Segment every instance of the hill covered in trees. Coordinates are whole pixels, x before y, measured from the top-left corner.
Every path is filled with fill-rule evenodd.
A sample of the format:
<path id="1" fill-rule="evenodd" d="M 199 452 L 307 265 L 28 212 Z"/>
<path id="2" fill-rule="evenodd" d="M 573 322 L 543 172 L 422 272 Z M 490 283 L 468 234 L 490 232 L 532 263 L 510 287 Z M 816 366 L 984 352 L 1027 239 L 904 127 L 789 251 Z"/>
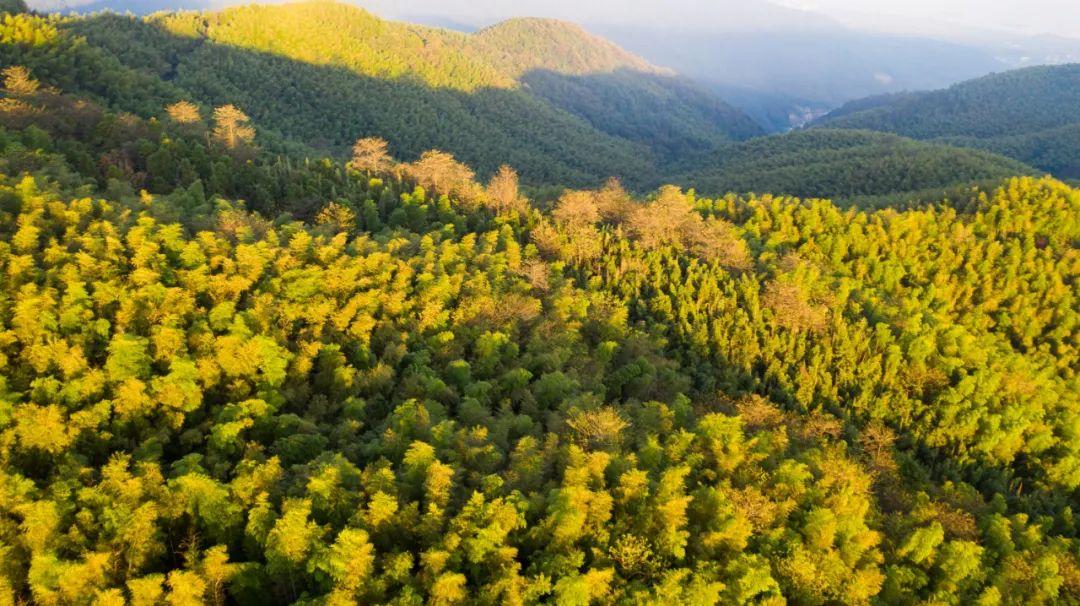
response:
<path id="1" fill-rule="evenodd" d="M 988 150 L 1014 158 L 1063 178 L 1080 178 L 1080 148 L 1077 144 L 1077 136 L 1080 132 L 1080 65 L 1037 67 L 996 74 L 955 85 L 945 90 L 897 95 L 854 102 L 817 121 L 817 125 L 833 128 L 869 129 L 895 133 L 914 138 Z"/>
<path id="2" fill-rule="evenodd" d="M 552 20 L 514 19 L 470 35 L 381 20 L 355 7 L 328 1 L 272 6 L 245 6 L 218 12 L 159 13 L 144 19 L 110 14 L 64 18 L 10 17 L 3 28 L 10 41 L 0 49 L 4 63 L 26 65 L 44 82 L 109 107 L 147 118 L 159 115 L 162 107 L 185 99 L 205 109 L 231 104 L 242 109 L 257 129 L 262 147 L 300 159 L 328 154 L 344 159 L 358 137 L 381 137 L 389 142 L 389 155 L 409 162 L 433 147 L 446 150 L 487 178 L 504 163 L 520 167 L 524 183 L 535 186 L 589 186 L 616 175 L 630 188 L 642 192 L 672 179 L 711 193 L 749 190 L 844 198 L 929 190 L 1034 171 L 994 156 L 860 135 L 797 135 L 742 142 L 761 133 L 750 119 L 692 84 L 570 24 Z"/>
<path id="3" fill-rule="evenodd" d="M 201 106 L 184 97 L 200 70 L 160 60 L 219 52 L 226 45 L 143 26 L 128 31 L 176 44 L 175 55 L 134 51 L 170 47 L 133 44 L 126 65 L 100 44 L 70 38 L 72 28 L 106 23 L 7 17 L 2 32 L 3 57 L 34 61 L 4 68 L 0 113 L 0 593 L 4 602 L 54 604 L 694 604 L 1064 604 L 1080 602 L 1080 546 L 1074 514 L 1080 502 L 1080 192 L 1052 179 L 1011 178 L 969 196 L 905 211 L 841 209 L 831 202 L 770 195 L 699 197 L 671 185 L 637 199 L 614 180 L 599 188 L 570 190 L 543 207 L 526 199 L 510 166 L 482 180 L 446 151 L 428 150 L 396 162 L 386 141 L 369 136 L 353 142 L 348 164 L 274 153 L 288 128 L 250 119 L 242 105 Z M 814 151 L 836 135 L 823 131 L 764 141 L 763 163 L 772 140 Z M 916 157 L 928 145 L 857 132 L 864 145 L 892 145 Z M 274 41 L 273 28 L 235 34 Z"/>
<path id="4" fill-rule="evenodd" d="M 1011 176 L 1038 174 L 1036 170 L 1017 161 L 988 152 L 962 149 L 869 131 L 814 129 L 756 139 L 722 148 L 700 159 L 698 169 L 674 180 L 703 192 L 760 192 L 808 197 L 838 198 L 874 204 L 873 198 L 891 198 L 899 194 L 915 194 L 932 199 L 956 185 L 980 182 L 997 182 Z"/>
<path id="5" fill-rule="evenodd" d="M 536 20 L 511 21 L 472 35 L 381 20 L 352 5 L 317 1 L 277 6 L 247 6 L 216 12 L 161 13 L 145 19 L 107 14 L 23 23 L 18 27 L 38 30 L 33 44 L 5 45 L 5 63 L 31 66 L 43 81 L 76 93 L 100 96 L 110 107 L 148 117 L 165 103 L 188 99 L 209 107 L 230 103 L 242 107 L 279 150 L 291 147 L 344 156 L 358 136 L 380 136 L 392 142 L 392 154 L 408 160 L 433 147 L 449 150 L 488 176 L 506 161 L 522 167 L 523 178 L 534 184 L 589 184 L 615 174 L 636 185 L 647 184 L 687 156 L 760 133 L 756 123 L 716 97 L 568 23 Z M 79 82 L 75 66 L 93 64 L 94 82 Z"/>

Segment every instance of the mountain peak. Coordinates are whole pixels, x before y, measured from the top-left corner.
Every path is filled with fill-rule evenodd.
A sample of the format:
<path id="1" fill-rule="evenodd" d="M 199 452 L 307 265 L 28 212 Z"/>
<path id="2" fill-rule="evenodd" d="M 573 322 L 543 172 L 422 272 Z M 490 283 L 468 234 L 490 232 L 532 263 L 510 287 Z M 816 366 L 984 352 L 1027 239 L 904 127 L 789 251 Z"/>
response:
<path id="1" fill-rule="evenodd" d="M 658 74 L 674 74 L 669 70 L 655 66 L 644 59 L 599 36 L 592 34 L 578 24 L 555 19 L 527 17 L 510 19 L 484 29 L 473 36 L 475 40 L 483 43 L 496 52 L 504 65 L 519 75 L 529 70 L 540 69 L 578 75 L 630 70 Z"/>

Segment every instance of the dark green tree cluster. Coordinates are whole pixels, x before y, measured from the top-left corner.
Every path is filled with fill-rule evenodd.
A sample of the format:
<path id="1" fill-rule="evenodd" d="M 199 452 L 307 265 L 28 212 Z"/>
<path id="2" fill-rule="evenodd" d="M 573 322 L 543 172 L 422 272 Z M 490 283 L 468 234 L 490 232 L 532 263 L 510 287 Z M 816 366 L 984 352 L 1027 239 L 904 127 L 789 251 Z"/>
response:
<path id="1" fill-rule="evenodd" d="M 0 3 L 0 12 L 16 14 L 26 12 L 27 10 L 27 6 L 23 0 L 2 0 Z"/>
<path id="2" fill-rule="evenodd" d="M 64 31 L 65 19 L 28 14 L 0 13 L 0 64 L 24 66 L 47 85 L 78 94 L 101 104 L 145 117 L 156 116 L 163 104 L 183 98 L 184 93 L 171 84 L 141 69 L 129 68 L 110 53 Z M 138 56 L 138 48 L 132 50 Z"/>
<path id="3" fill-rule="evenodd" d="M 814 129 L 752 140 L 719 149 L 698 161 L 699 168 L 675 180 L 703 192 L 765 192 L 803 197 L 837 198 L 841 200 L 869 203 L 869 198 L 908 193 L 929 194 L 931 201 L 955 185 L 977 182 L 993 184 L 1011 176 L 1039 174 L 1037 170 L 1009 158 L 985 151 L 970 150 L 917 141 L 893 135 L 868 131 L 829 129 Z"/>
<path id="4" fill-rule="evenodd" d="M 512 20 L 471 36 L 382 21 L 359 9 L 330 1 L 277 6 L 251 6 L 210 13 L 165 13 L 145 19 L 108 14 L 85 17 L 5 16 L 0 32 L 0 61 L 28 67 L 42 82 L 119 111 L 147 118 L 157 117 L 162 106 L 186 100 L 207 110 L 230 105 L 241 108 L 259 130 L 262 147 L 295 159 L 330 154 L 344 160 L 358 135 L 387 140 L 391 156 L 412 162 L 431 149 L 444 149 L 488 179 L 505 163 L 518 167 L 527 186 L 591 186 L 614 174 L 634 191 L 644 191 L 670 179 L 708 192 L 761 191 L 856 200 L 870 196 L 916 192 L 919 199 L 935 198 L 954 186 L 1036 171 L 996 155 L 866 133 L 819 131 L 733 143 L 760 134 L 750 120 L 710 94 L 570 24 L 540 20 Z M 1031 152 L 1070 162 L 1057 145 L 1022 138 L 1011 142 L 1007 153 Z"/>
<path id="5" fill-rule="evenodd" d="M 341 3 L 316 1 L 278 6 L 248 6 L 218 12 L 161 14 L 144 19 L 110 14 L 62 18 L 19 17 L 5 27 L 35 32 L 33 44 L 4 42 L 3 62 L 28 66 L 47 84 L 105 101 L 112 109 L 153 117 L 163 103 L 187 98 L 207 106 L 236 105 L 245 109 L 277 151 L 329 154 L 344 158 L 357 132 L 391 141 L 395 156 L 412 160 L 430 148 L 447 149 L 489 177 L 506 161 L 522 168 L 522 178 L 532 185 L 569 184 L 584 186 L 615 174 L 637 187 L 650 187 L 659 180 L 659 171 L 723 143 L 761 134 L 753 121 L 715 96 L 569 24 L 541 21 L 495 27 L 475 36 L 381 20 L 358 8 Z M 549 60 L 535 62 L 521 38 L 530 38 L 547 47 Z"/>
<path id="6" fill-rule="evenodd" d="M 49 604 L 783 604 L 1044 604 L 1080 602 L 1080 546 L 1073 514 L 1080 484 L 1080 193 L 1054 180 L 1019 178 L 961 201 L 906 211 L 839 209 L 830 202 L 766 196 L 701 199 L 670 186 L 639 202 L 613 180 L 599 190 L 566 191 L 544 213 L 529 204 L 508 166 L 484 184 L 452 154 L 431 149 L 405 165 L 392 159 L 386 140 L 356 140 L 351 163 L 289 160 L 266 151 L 241 105 L 205 109 L 183 99 L 163 104 L 151 121 L 112 112 L 39 83 L 34 68 L 5 69 L 0 122 L 0 591 L 4 601 Z"/>
<path id="7" fill-rule="evenodd" d="M 854 102 L 817 122 L 824 127 L 868 129 L 895 133 L 921 140 L 932 140 L 1004 154 L 1063 178 L 1080 178 L 1080 152 L 1075 143 L 1080 121 L 1080 64 L 1035 67 L 995 74 L 955 85 L 947 89 L 925 93 L 905 94 Z"/>

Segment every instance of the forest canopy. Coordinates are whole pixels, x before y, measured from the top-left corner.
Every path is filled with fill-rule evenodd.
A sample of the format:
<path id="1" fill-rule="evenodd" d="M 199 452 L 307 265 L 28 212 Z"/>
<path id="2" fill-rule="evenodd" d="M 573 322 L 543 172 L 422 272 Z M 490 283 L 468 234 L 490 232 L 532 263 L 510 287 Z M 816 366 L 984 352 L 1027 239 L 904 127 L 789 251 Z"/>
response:
<path id="1" fill-rule="evenodd" d="M 104 93 L 112 108 L 151 117 L 162 103 L 187 99 L 209 108 L 231 103 L 244 108 L 265 133 L 315 152 L 344 156 L 358 134 L 385 138 L 396 157 L 412 160 L 431 147 L 449 150 L 489 177 L 504 162 L 516 164 L 530 184 L 586 185 L 616 174 L 642 187 L 689 155 L 763 133 L 749 117 L 695 85 L 569 23 L 540 20 L 511 21 L 472 35 L 384 20 L 350 4 L 316 1 L 281 5 L 253 5 L 212 12 L 161 13 L 144 19 L 107 13 L 56 20 L 57 33 L 46 44 L 29 48 L 8 47 L 9 62 L 37 67 L 45 78 L 74 73 L 71 63 L 98 62 L 117 81 L 157 80 L 128 93 L 129 85 Z M 82 82 L 48 81 L 70 92 L 103 94 Z M 154 103 L 142 102 L 149 93 Z"/>
<path id="2" fill-rule="evenodd" d="M 265 149 L 297 159 L 327 155 L 346 161 L 357 137 L 384 139 L 389 156 L 408 163 L 432 148 L 447 151 L 487 180 L 505 164 L 514 166 L 527 187 L 593 186 L 614 175 L 635 192 L 644 193 L 671 180 L 717 196 L 727 191 L 757 191 L 849 199 L 867 196 L 913 194 L 926 201 L 956 186 L 992 182 L 1036 170 L 996 155 L 861 133 L 803 133 L 754 139 L 763 132 L 749 118 L 695 85 L 569 23 L 536 19 L 514 19 L 470 35 L 382 20 L 355 7 L 332 2 L 245 6 L 217 12 L 161 13 L 145 18 L 104 13 L 85 17 L 8 17 L 8 42 L 0 47 L 3 63 L 29 67 L 43 83 L 145 119 L 159 117 L 161 107 L 184 102 L 207 112 L 229 105 L 242 109 Z"/>
<path id="3" fill-rule="evenodd" d="M 615 179 L 596 189 L 568 190 L 543 207 L 528 200 L 510 166 L 485 181 L 452 153 L 433 149 L 404 164 L 385 153 L 393 143 L 369 137 L 354 142 L 352 162 L 297 161 L 262 148 L 242 106 L 164 102 L 149 120 L 109 110 L 39 81 L 33 67 L 8 68 L 0 110 L 0 528 L 0 592 L 8 601 L 41 603 L 576 604 L 629 603 L 750 604 L 1073 603 L 1080 599 L 1074 508 L 1080 483 L 1080 278 L 1080 192 L 1050 178 L 1015 177 L 961 199 L 903 211 L 840 209 L 833 202 L 767 195 L 703 198 L 672 185 L 636 198 Z"/>
<path id="4" fill-rule="evenodd" d="M 826 116 L 814 124 L 832 128 L 854 128 L 890 132 L 914 138 L 991 151 L 1011 157 L 1064 178 L 1080 178 L 1080 150 L 1075 143 L 1080 127 L 1080 65 L 1069 64 L 1028 68 L 996 74 L 957 84 L 945 90 L 889 96 L 854 102 Z"/>
<path id="5" fill-rule="evenodd" d="M 991 153 L 916 141 L 898 136 L 868 131 L 829 129 L 814 129 L 753 140 L 719 149 L 697 161 L 698 168 L 675 179 L 679 182 L 703 192 L 759 192 L 871 202 L 870 198 L 907 193 L 938 195 L 958 184 L 979 183 L 996 183 L 1011 176 L 1038 175 L 1039 171 L 1014 160 Z"/>

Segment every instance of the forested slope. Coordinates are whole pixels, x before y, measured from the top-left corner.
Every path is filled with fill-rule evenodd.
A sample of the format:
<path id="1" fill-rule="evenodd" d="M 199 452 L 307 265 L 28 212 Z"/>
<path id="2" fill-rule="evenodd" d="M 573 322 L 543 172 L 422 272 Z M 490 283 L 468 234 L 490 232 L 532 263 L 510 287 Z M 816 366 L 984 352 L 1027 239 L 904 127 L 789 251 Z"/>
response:
<path id="1" fill-rule="evenodd" d="M 77 93 L 95 93 L 106 97 L 111 107 L 149 117 L 161 103 L 186 98 L 210 107 L 230 103 L 243 108 L 268 138 L 280 140 L 275 149 L 302 148 L 343 156 L 358 136 L 381 136 L 391 141 L 394 155 L 408 160 L 435 146 L 452 152 L 489 176 L 505 161 L 522 167 L 523 178 L 534 184 L 590 184 L 616 174 L 635 186 L 648 185 L 689 155 L 761 133 L 750 118 L 696 86 L 568 23 L 535 20 L 512 21 L 473 35 L 380 20 L 357 7 L 333 2 L 318 1 L 276 6 L 247 6 L 216 12 L 163 13 L 144 19 L 107 14 L 51 20 L 48 24 L 18 26 L 57 30 L 33 44 L 5 47 L 7 63 L 33 66 L 43 81 Z M 88 63 L 101 64 L 114 73 L 107 91 L 95 90 L 101 79 L 93 70 L 71 69 Z M 63 81 L 74 73 L 92 74 L 93 84 Z"/>
<path id="2" fill-rule="evenodd" d="M 895 133 L 911 137 L 988 150 L 1009 156 L 1064 178 L 1080 177 L 1080 146 L 1076 142 L 1077 130 L 1080 126 L 1080 64 L 1028 68 L 997 74 L 958 84 L 944 90 L 882 98 L 855 103 L 819 120 L 818 125 L 834 128 L 869 129 Z"/>
<path id="3" fill-rule="evenodd" d="M 514 19 L 480 31 L 475 37 L 477 48 L 507 72 L 515 74 L 529 93 L 584 119 L 604 132 L 645 144 L 662 155 L 662 159 L 677 164 L 690 154 L 733 140 L 737 141 L 764 134 L 763 129 L 750 118 L 713 94 L 668 70 L 655 67 L 609 42 L 592 36 L 575 24 L 541 19 Z"/>
<path id="4" fill-rule="evenodd" d="M 161 105 L 143 120 L 43 86 L 35 69 L 108 100 L 113 71 L 77 61 L 69 74 L 47 71 L 61 64 L 23 49 L 35 70 L 5 69 L 0 123 L 0 593 L 7 602 L 113 604 L 488 604 L 686 603 L 691 604 L 1066 604 L 1080 601 L 1076 508 L 1080 474 L 1080 193 L 1053 179 L 1015 178 L 960 203 L 943 202 L 912 211 L 839 209 L 830 201 L 768 196 L 698 198 L 671 186 L 636 200 L 614 181 L 597 190 L 568 191 L 543 212 L 525 200 L 509 167 L 484 184 L 448 154 L 429 150 L 413 163 L 394 162 L 381 141 L 359 140 L 349 166 L 330 160 L 299 162 L 264 151 L 243 112 L 232 106 Z M 45 30 L 7 23 L 5 49 Z"/>
<path id="5" fill-rule="evenodd" d="M 264 147 L 299 158 L 331 154 L 344 158 L 358 136 L 387 138 L 392 156 L 409 161 L 431 148 L 447 150 L 488 178 L 503 162 L 519 167 L 526 184 L 549 186 L 594 185 L 613 175 L 637 191 L 672 179 L 707 192 L 768 191 L 810 196 L 851 198 L 944 190 L 956 186 L 1036 171 L 995 156 L 867 134 L 797 134 L 739 142 L 758 133 L 753 123 L 718 99 L 571 24 L 537 19 L 512 20 L 472 35 L 383 21 L 358 9 L 329 1 L 271 6 L 247 6 L 215 13 L 162 13 L 144 20 L 108 14 L 84 18 L 7 17 L 3 61 L 30 67 L 43 82 L 148 119 L 166 105 L 187 98 L 208 109 L 233 103 L 251 117 Z M 1016 140 L 1013 147 L 1031 145 L 1028 140 Z"/>
<path id="6" fill-rule="evenodd" d="M 916 141 L 902 137 L 869 131 L 813 129 L 757 139 L 719 149 L 700 158 L 696 163 L 700 168 L 674 179 L 679 183 L 710 194 L 729 192 L 764 192 L 809 197 L 839 198 L 873 204 L 875 198 L 889 200 L 901 194 L 930 195 L 932 199 L 960 184 L 996 182 L 1011 176 L 1035 174 L 1039 171 L 1014 160 L 996 154 Z"/>

